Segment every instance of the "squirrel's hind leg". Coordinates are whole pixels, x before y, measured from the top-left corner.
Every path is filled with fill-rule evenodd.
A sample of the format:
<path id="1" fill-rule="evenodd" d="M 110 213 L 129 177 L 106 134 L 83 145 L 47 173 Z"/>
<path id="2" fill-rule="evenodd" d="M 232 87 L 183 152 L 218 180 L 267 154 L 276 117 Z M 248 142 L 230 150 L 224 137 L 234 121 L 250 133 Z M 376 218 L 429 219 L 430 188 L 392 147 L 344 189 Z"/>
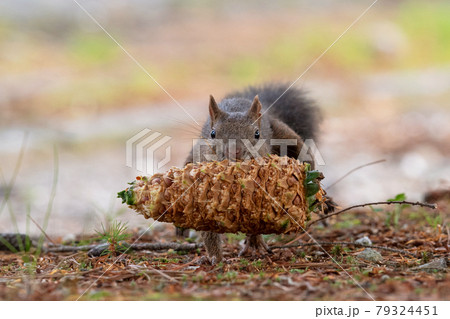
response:
<path id="1" fill-rule="evenodd" d="M 221 235 L 217 233 L 209 232 L 201 232 L 201 235 L 207 252 L 210 263 L 214 265 L 222 261 L 223 256 L 222 245 Z"/>
<path id="2" fill-rule="evenodd" d="M 250 251 L 250 248 L 262 254 L 268 253 L 272 255 L 272 251 L 263 238 L 262 235 L 247 235 L 244 245 L 243 249 L 240 251 L 238 256 L 240 257 L 246 254 Z"/>

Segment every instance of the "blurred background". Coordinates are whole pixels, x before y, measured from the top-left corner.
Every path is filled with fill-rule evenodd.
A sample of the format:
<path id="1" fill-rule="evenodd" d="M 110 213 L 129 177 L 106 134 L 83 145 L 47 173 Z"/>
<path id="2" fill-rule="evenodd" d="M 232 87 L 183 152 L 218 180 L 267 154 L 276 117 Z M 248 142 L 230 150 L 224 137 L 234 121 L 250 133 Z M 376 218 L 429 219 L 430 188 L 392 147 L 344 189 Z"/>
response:
<path id="1" fill-rule="evenodd" d="M 105 0 L 77 0 L 79 4 L 111 34 L 136 61 L 126 54 L 88 15 L 75 1 L 26 0 L 2 0 L 0 8 L 0 232 L 28 231 L 34 235 L 40 231 L 27 217 L 28 213 L 39 225 L 46 226 L 48 216 L 47 233 L 57 236 L 94 232 L 103 223 L 116 217 L 133 225 L 149 226 L 150 222 L 128 210 L 115 195 L 140 173 L 125 164 L 125 142 L 146 127 L 171 137 L 172 160 L 162 170 L 172 165 L 182 165 L 200 127 L 134 62 L 137 62 L 201 124 L 206 119 L 209 93 L 220 100 L 226 93 L 250 85 L 273 81 L 294 82 L 373 1 L 314 0 L 308 1 L 257 1 Z M 388 1 L 380 0 L 296 82 L 296 87 L 305 89 L 323 110 L 322 137 L 317 143 L 326 165 L 319 167 L 325 174 L 324 186 L 329 185 L 350 170 L 362 164 L 381 159 L 387 162 L 360 169 L 328 191 L 342 205 L 383 200 L 404 192 L 409 200 L 422 200 L 425 192 L 450 186 L 450 3 L 446 1 Z M 55 174 L 57 178 L 55 192 L 51 192 Z"/>

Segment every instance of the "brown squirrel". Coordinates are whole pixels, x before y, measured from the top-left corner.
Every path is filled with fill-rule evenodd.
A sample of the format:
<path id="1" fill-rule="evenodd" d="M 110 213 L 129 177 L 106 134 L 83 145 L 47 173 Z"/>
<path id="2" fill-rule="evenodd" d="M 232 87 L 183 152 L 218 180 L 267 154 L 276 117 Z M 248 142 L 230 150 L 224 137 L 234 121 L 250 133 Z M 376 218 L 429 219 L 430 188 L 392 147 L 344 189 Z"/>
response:
<path id="1" fill-rule="evenodd" d="M 216 160 L 222 160 L 226 158 L 233 160 L 239 160 L 254 156 L 255 152 L 262 156 L 269 154 L 286 155 L 298 159 L 305 139 L 316 139 L 321 116 L 319 110 L 311 100 L 307 99 L 302 91 L 283 84 L 268 84 L 260 87 L 250 87 L 243 91 L 229 94 L 218 104 L 212 96 L 210 96 L 209 109 L 209 118 L 203 126 L 200 137 L 208 146 L 201 153 L 200 158 L 194 158 L 192 150 L 185 163 L 208 160 L 206 155 L 216 155 Z M 222 258 L 222 246 L 220 234 L 209 232 L 202 232 L 202 238 L 211 263 L 219 262 Z M 246 253 L 251 248 L 264 252 L 271 252 L 261 235 L 248 235 L 244 247 L 239 255 Z M 270 143 L 275 139 L 281 140 L 290 139 L 290 143 L 284 147 Z M 177 229 L 177 235 L 186 235 L 185 229 Z M 222 152 L 218 152 L 218 146 L 219 141 L 223 146 Z M 253 155 L 249 146 L 249 142 L 254 146 Z M 314 159 L 311 153 L 312 165 L 314 168 Z M 283 151 L 287 151 L 287 154 L 279 154 Z M 234 146 L 230 146 L 233 140 Z"/>

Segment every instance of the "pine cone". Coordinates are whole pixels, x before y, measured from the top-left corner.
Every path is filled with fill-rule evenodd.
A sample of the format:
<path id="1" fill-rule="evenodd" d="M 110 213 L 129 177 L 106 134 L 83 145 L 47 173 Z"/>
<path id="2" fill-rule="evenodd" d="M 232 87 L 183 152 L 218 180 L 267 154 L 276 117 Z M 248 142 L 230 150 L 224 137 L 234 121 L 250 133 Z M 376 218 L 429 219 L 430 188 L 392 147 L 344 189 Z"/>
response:
<path id="1" fill-rule="evenodd" d="M 300 231 L 310 217 L 310 211 L 323 201 L 324 192 L 320 187 L 319 180 L 324 177 L 317 171 L 308 172 L 308 165 L 291 158 L 272 155 L 243 162 L 231 162 L 227 160 L 220 162 L 206 162 L 186 165 L 183 169 L 172 168 L 164 174 L 156 174 L 149 178 L 138 176 L 129 188 L 119 193 L 119 197 L 133 209 L 147 218 L 152 218 L 159 221 L 173 223 L 176 227 L 189 228 L 202 231 L 255 234 L 284 233 Z"/>

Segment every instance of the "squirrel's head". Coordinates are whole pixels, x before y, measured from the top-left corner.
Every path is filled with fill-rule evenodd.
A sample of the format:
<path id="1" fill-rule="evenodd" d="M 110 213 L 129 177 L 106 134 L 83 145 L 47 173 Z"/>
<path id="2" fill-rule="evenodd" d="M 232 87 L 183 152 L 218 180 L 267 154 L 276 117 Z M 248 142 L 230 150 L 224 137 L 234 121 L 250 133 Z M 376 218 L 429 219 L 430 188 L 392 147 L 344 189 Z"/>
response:
<path id="1" fill-rule="evenodd" d="M 262 106 L 260 101 L 257 95 L 252 101 L 244 98 L 235 98 L 222 100 L 219 107 L 213 96 L 210 96 L 209 107 L 209 120 L 203 131 L 203 137 L 214 147 L 214 151 L 220 160 L 226 158 L 234 160 L 241 160 L 255 157 L 259 155 L 265 155 L 270 152 L 269 144 L 270 134 L 270 127 L 261 112 Z"/>

